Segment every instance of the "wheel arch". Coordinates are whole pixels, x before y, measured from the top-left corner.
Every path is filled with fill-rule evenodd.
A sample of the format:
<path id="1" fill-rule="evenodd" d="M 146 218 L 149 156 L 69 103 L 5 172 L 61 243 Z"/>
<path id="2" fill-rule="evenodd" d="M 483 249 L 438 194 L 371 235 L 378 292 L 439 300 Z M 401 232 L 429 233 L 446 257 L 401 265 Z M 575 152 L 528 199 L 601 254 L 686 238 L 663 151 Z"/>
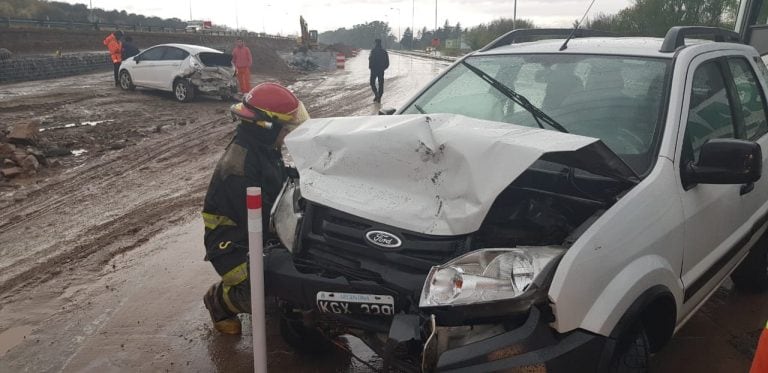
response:
<path id="1" fill-rule="evenodd" d="M 650 343 L 651 352 L 658 352 L 671 338 L 675 329 L 677 317 L 677 310 L 675 298 L 670 290 L 665 285 L 655 285 L 645 290 L 629 307 L 623 314 L 610 334 L 610 337 L 617 339 L 630 330 L 638 322 L 642 323 Z"/>

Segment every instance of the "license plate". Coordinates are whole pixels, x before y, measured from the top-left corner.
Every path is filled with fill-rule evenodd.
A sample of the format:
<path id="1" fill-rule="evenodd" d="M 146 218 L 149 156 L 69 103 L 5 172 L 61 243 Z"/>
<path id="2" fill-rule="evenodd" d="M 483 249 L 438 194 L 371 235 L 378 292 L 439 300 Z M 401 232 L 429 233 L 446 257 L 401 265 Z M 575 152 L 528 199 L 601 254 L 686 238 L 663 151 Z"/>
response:
<path id="1" fill-rule="evenodd" d="M 331 292 L 318 292 L 316 297 L 318 310 L 325 313 L 344 314 L 350 315 L 357 314 L 382 315 L 387 316 L 395 314 L 394 301 L 394 297 L 386 295 L 362 294 Z"/>

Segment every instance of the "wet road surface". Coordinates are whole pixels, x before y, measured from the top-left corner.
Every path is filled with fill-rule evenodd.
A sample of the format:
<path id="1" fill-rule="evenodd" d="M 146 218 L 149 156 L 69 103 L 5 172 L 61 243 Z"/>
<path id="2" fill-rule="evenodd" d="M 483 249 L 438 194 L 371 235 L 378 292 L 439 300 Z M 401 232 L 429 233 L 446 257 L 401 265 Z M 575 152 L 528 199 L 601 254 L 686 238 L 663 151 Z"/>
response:
<path id="1" fill-rule="evenodd" d="M 217 276 L 209 264 L 203 261 L 202 226 L 198 213 L 207 181 L 216 160 L 231 135 L 231 125 L 221 118 L 225 104 L 205 101 L 197 105 L 199 122 L 185 125 L 121 151 L 93 157 L 39 188 L 48 196 L 31 193 L 28 204 L 38 207 L 15 207 L 12 214 L 1 215 L 0 248 L 8 265 L 27 266 L 32 272 L 21 281 L 0 291 L 0 372 L 101 372 L 124 371 L 216 372 L 249 372 L 253 370 L 250 333 L 246 315 L 243 336 L 223 336 L 212 331 L 200 297 Z M 756 341 L 768 315 L 768 296 L 737 293 L 727 282 L 652 361 L 655 372 L 747 372 Z M 368 85 L 367 54 L 348 60 L 345 71 L 309 74 L 291 84 L 314 117 L 373 114 L 379 110 Z M 281 341 L 273 315 L 268 316 L 269 371 L 318 372 L 365 372 L 378 370 L 382 362 L 359 341 L 351 337 L 344 342 L 365 364 L 340 350 L 332 356 L 308 359 L 296 355 Z M 445 67 L 448 63 L 391 54 L 382 106 L 397 107 Z M 91 87 L 108 82 L 109 74 L 97 74 L 54 81 L 53 87 L 65 89 L 78 79 Z M 40 87 L 0 88 L 0 103 L 39 92 Z M 34 264 L 59 252 L 67 254 L 43 267 Z M 30 245 L 43 246 L 42 257 L 23 253 Z M 107 100 L 111 93 L 97 99 Z"/>

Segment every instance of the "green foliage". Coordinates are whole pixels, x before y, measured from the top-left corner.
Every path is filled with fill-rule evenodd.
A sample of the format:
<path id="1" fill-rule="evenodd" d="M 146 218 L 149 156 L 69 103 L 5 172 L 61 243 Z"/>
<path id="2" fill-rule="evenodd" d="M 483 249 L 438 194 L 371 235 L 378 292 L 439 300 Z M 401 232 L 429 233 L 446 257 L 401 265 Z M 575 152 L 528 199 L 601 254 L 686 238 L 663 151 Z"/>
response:
<path id="1" fill-rule="evenodd" d="M 368 23 L 354 25 L 352 29 L 340 28 L 336 30 L 324 32 L 319 34 L 319 42 L 325 44 L 333 44 L 340 43 L 357 48 L 364 48 L 369 49 L 373 47 L 375 39 L 381 39 L 385 48 L 391 48 L 395 43 L 395 36 L 391 34 L 391 29 L 387 22 L 378 21 L 366 22 Z"/>
<path id="2" fill-rule="evenodd" d="M 92 14 L 85 4 L 71 4 L 53 1 L 33 0 L 0 0 L 0 17 L 20 18 L 59 21 L 86 22 L 94 22 L 129 25 L 139 25 L 157 27 L 184 28 L 186 23 L 177 18 L 167 19 L 162 19 L 158 17 L 150 17 L 114 10 L 108 11 L 98 8 L 93 9 Z"/>
<path id="3" fill-rule="evenodd" d="M 474 50 L 481 48 L 500 36 L 516 28 L 519 29 L 524 29 L 537 28 L 532 21 L 525 19 L 518 19 L 513 26 L 513 19 L 501 18 L 487 24 L 483 24 L 467 29 L 465 35 L 465 40 L 470 47 Z"/>
<path id="4" fill-rule="evenodd" d="M 738 0 L 635 0 L 633 5 L 622 10 L 615 14 L 599 14 L 587 22 L 587 28 L 614 32 L 625 35 L 637 35 L 662 37 L 673 26 L 688 26 L 692 25 L 713 26 L 733 29 L 738 8 Z"/>

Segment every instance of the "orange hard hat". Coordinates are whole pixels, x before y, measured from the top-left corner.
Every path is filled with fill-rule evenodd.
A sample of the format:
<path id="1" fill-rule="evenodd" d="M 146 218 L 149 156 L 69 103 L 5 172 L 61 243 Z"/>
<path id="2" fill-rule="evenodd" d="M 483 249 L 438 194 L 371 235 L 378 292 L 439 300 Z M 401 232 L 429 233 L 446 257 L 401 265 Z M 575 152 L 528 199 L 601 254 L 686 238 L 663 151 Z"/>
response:
<path id="1" fill-rule="evenodd" d="M 237 118 L 247 122 L 255 123 L 263 127 L 268 127 L 267 122 L 272 123 L 277 123 L 289 130 L 292 130 L 309 118 L 309 116 L 303 104 L 291 91 L 279 84 L 275 83 L 262 83 L 252 88 L 248 93 L 244 95 L 242 102 L 234 105 L 229 109 L 236 119 Z"/>

